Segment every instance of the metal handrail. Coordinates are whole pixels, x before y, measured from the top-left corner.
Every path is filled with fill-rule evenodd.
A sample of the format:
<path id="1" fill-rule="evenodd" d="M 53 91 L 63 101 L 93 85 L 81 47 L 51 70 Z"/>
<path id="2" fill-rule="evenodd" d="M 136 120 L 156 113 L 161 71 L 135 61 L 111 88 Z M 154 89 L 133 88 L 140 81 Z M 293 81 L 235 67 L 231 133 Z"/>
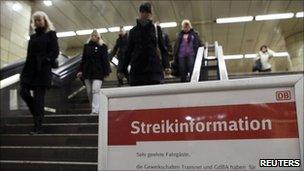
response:
<path id="1" fill-rule="evenodd" d="M 207 60 L 206 63 L 203 63 L 204 61 L 203 59 L 208 59 L 208 52 L 209 48 L 208 43 L 207 41 L 205 44 L 205 47 L 200 47 L 197 54 L 193 70 L 191 78 L 191 82 L 199 82 L 201 71 L 202 67 L 207 65 Z M 218 62 L 218 71 L 219 79 L 222 80 L 228 80 L 228 75 L 226 66 L 225 61 L 223 57 L 223 53 L 222 46 L 219 46 L 217 41 L 215 41 L 213 46 L 214 48 L 215 54 L 215 58 L 217 58 Z"/>
<path id="2" fill-rule="evenodd" d="M 216 48 L 215 46 L 216 51 L 215 54 L 218 59 L 218 65 L 220 80 L 228 80 L 229 78 L 228 79 L 228 74 L 225 61 L 223 54 L 222 46 L 218 46 L 218 43 Z"/>
<path id="3" fill-rule="evenodd" d="M 195 62 L 191 78 L 191 81 L 189 82 L 198 82 L 200 77 L 200 72 L 203 59 L 203 55 L 204 57 L 205 55 L 208 51 L 207 49 L 208 49 L 207 45 L 206 48 L 202 47 L 199 48 L 197 54 L 195 61 Z"/>

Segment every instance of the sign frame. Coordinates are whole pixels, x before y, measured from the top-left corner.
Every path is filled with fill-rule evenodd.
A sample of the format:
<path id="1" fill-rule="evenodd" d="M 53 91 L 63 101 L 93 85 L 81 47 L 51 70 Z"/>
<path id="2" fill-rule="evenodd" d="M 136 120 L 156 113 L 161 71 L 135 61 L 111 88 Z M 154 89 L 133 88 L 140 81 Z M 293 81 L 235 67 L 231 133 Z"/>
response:
<path id="1" fill-rule="evenodd" d="M 304 133 L 304 126 L 303 128 L 304 119 L 303 115 L 304 111 L 303 103 L 304 87 L 304 79 L 303 74 L 296 74 L 298 75 L 277 76 L 263 77 L 257 78 L 239 79 L 220 81 L 213 81 L 193 83 L 183 83 L 147 86 L 130 87 L 122 88 L 118 88 L 104 89 L 100 92 L 101 100 L 100 110 L 99 115 L 98 138 L 98 171 L 104 170 L 108 170 L 107 164 L 108 162 L 108 119 L 109 99 L 114 98 L 119 98 L 144 96 L 173 94 L 180 93 L 209 92 L 231 90 L 261 89 L 266 88 L 274 88 L 289 87 L 294 88 L 297 117 L 298 129 L 300 145 L 301 165 L 301 170 L 304 170 L 304 151 L 303 147 Z"/>

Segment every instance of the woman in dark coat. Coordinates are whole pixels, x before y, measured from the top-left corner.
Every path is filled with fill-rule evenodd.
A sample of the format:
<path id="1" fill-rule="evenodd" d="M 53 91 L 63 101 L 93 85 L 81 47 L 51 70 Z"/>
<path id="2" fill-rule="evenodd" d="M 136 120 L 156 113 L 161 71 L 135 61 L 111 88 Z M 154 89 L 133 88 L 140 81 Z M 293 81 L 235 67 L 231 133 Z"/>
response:
<path id="1" fill-rule="evenodd" d="M 77 72 L 77 77 L 81 78 L 81 76 L 84 80 L 92 110 L 91 114 L 97 115 L 99 112 L 99 107 L 100 101 L 99 94 L 102 83 L 105 77 L 109 75 L 110 73 L 110 66 L 108 58 L 107 46 L 104 44 L 97 30 L 94 30 L 91 35 L 88 43 L 84 45 L 84 46 L 81 65 L 78 73 Z"/>
<path id="2" fill-rule="evenodd" d="M 59 50 L 56 33 L 52 23 L 44 12 L 38 11 L 33 14 L 32 19 L 32 26 L 35 30 L 35 33 L 31 35 L 28 45 L 26 61 L 20 78 L 21 87 L 20 90 L 20 94 L 23 99 L 26 103 L 29 109 L 33 116 L 34 124 L 34 128 L 31 134 L 42 133 L 42 122 L 44 115 L 44 100 L 46 89 L 51 86 L 51 82 L 52 74 L 51 69 L 54 64 L 59 53 Z M 31 95 L 30 90 L 33 90 L 33 96 Z"/>
<path id="3" fill-rule="evenodd" d="M 190 73 L 190 79 L 191 77 L 194 66 L 195 61 L 197 52 L 199 47 L 203 45 L 202 44 L 197 32 L 193 30 L 191 24 L 189 20 L 183 20 L 182 25 L 182 30 L 179 34 L 176 41 L 175 45 L 174 54 L 174 60 L 175 64 L 178 64 L 179 70 L 179 74 L 181 78 L 181 82 L 185 82 L 189 81 L 187 78 L 188 73 Z"/>

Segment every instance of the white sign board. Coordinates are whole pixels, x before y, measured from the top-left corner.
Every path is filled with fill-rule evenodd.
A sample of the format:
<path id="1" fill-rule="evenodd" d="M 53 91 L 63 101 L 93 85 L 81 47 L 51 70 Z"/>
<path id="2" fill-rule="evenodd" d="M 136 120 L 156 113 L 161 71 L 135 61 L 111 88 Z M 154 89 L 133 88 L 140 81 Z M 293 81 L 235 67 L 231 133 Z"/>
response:
<path id="1" fill-rule="evenodd" d="M 301 170 L 303 163 L 303 76 L 298 75 L 283 76 L 221 81 L 215 81 L 195 83 L 173 84 L 154 86 L 136 87 L 104 90 L 102 96 L 102 103 L 99 123 L 99 137 L 98 170 Z"/>

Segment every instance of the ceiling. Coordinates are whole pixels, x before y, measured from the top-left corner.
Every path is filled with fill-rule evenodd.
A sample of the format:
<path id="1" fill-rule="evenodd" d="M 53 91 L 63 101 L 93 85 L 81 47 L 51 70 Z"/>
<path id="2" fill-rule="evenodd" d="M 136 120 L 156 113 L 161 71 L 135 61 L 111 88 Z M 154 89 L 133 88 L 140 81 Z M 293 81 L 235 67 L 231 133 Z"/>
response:
<path id="1" fill-rule="evenodd" d="M 273 13 L 296 12 L 303 11 L 304 0 L 216 0 L 200 1 L 196 0 L 190 1 L 166 1 L 160 0 L 158 1 L 151 1 L 153 8 L 153 18 L 155 21 L 166 22 L 176 21 L 179 25 L 174 28 L 168 28 L 164 29 L 169 35 L 171 41 L 174 42 L 180 29 L 180 22 L 184 19 L 189 19 L 192 23 L 193 27 L 199 32 L 202 40 L 210 42 L 218 41 L 223 47 L 225 55 L 226 54 L 253 53 L 257 51 L 261 45 L 265 44 L 277 51 L 285 51 L 285 47 L 284 34 L 291 34 L 303 29 L 303 18 L 299 19 L 295 18 L 283 20 L 261 21 L 254 21 L 245 23 L 223 24 L 215 24 L 215 19 L 221 17 L 228 17 L 267 14 Z M 49 16 L 53 22 L 58 32 L 67 31 L 73 31 L 87 29 L 109 27 L 124 25 L 134 25 L 138 14 L 138 6 L 143 1 L 119 0 L 95 1 L 53 0 L 53 6 L 47 7 L 40 1 L 33 2 L 33 11 L 40 10 L 45 11 Z M 69 48 L 75 48 L 82 47 L 88 38 L 88 35 L 69 37 L 59 39 L 61 48 L 63 51 Z M 103 38 L 111 49 L 117 37 L 117 33 L 103 33 Z"/>

